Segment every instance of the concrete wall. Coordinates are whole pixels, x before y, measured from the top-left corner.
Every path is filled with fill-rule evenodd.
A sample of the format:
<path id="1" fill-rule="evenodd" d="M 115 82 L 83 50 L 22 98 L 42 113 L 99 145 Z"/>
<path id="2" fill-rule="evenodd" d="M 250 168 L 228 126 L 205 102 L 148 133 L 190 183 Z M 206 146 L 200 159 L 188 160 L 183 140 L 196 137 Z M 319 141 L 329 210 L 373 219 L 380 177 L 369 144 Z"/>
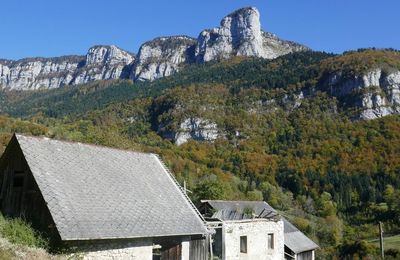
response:
<path id="1" fill-rule="evenodd" d="M 86 243 L 78 246 L 79 256 L 81 256 L 86 260 L 109 260 L 124 259 L 131 260 L 129 259 L 142 260 L 152 260 L 153 250 L 153 246 L 152 241 L 148 240 L 132 241 L 122 240 L 117 242 L 110 241 L 106 242 Z"/>
<path id="2" fill-rule="evenodd" d="M 263 219 L 255 219 L 255 220 L 223 222 L 223 233 L 224 255 L 223 259 L 228 260 L 265 260 L 269 259 L 278 260 L 284 259 L 284 242 L 283 221 L 270 221 Z M 240 236 L 247 236 L 247 253 L 240 253 Z M 274 233 L 274 249 L 268 249 L 268 233 Z"/>

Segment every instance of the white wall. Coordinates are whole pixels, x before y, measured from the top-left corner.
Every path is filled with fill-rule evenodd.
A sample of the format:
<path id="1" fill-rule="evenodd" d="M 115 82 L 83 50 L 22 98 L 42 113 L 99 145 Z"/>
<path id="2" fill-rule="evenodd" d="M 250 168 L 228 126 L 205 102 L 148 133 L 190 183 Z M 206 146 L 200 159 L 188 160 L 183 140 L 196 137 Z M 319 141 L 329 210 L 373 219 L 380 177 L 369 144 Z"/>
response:
<path id="1" fill-rule="evenodd" d="M 263 219 L 253 219 L 255 220 L 239 221 L 234 221 L 224 222 L 223 227 L 223 231 L 224 257 L 225 260 L 265 260 L 269 259 L 278 260 L 284 259 L 284 242 L 283 221 L 280 220 L 276 222 Z M 247 236 L 247 253 L 240 253 L 240 236 Z M 274 249 L 268 249 L 268 233 L 274 233 Z"/>
<path id="2" fill-rule="evenodd" d="M 86 260 L 114 260 L 118 259 L 137 260 L 152 260 L 152 254 L 153 248 L 152 241 L 148 240 L 134 241 L 122 241 L 116 242 L 111 242 L 93 243 L 84 245 L 79 247 L 79 248 L 82 253 L 78 254 Z"/>
<path id="3" fill-rule="evenodd" d="M 182 248 L 181 255 L 181 260 L 189 260 L 190 254 L 190 242 L 188 241 L 183 241 L 181 244 Z"/>

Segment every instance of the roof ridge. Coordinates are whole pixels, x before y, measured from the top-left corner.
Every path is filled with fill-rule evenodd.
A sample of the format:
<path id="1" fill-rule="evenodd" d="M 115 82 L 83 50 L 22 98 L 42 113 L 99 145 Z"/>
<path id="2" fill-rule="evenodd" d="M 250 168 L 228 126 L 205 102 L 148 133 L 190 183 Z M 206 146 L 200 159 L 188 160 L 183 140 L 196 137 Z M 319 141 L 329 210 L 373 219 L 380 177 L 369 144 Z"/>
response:
<path id="1" fill-rule="evenodd" d="M 254 202 L 252 203 L 257 202 L 267 203 L 269 205 L 267 202 L 263 201 L 260 200 L 260 201 L 243 200 L 242 200 L 201 200 L 201 202 Z"/>
<path id="2" fill-rule="evenodd" d="M 26 138 L 39 139 L 51 141 L 64 143 L 71 144 L 77 144 L 87 146 L 95 147 L 112 150 L 128 152 L 133 153 L 149 155 L 153 154 L 155 153 L 140 151 L 133 150 L 126 148 L 122 148 L 112 147 L 104 145 L 98 144 L 88 143 L 76 141 L 67 140 L 59 139 L 43 136 L 26 135 L 24 134 L 14 133 L 14 134 L 19 141 L 18 136 L 24 137 Z"/>

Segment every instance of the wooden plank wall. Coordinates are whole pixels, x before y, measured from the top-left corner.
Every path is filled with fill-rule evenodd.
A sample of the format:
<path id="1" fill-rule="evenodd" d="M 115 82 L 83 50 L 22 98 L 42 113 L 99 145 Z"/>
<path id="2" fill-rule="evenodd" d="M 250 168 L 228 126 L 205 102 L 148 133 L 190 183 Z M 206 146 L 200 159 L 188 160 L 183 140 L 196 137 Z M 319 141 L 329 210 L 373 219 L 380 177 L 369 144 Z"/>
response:
<path id="1" fill-rule="evenodd" d="M 209 238 L 208 235 L 206 239 L 196 240 L 194 240 L 190 241 L 190 260 L 208 260 L 209 252 Z"/>
<path id="2" fill-rule="evenodd" d="M 172 247 L 168 249 L 162 251 L 161 254 L 161 260 L 181 260 L 181 256 L 182 248 L 181 244 L 179 244 L 174 247 Z"/>

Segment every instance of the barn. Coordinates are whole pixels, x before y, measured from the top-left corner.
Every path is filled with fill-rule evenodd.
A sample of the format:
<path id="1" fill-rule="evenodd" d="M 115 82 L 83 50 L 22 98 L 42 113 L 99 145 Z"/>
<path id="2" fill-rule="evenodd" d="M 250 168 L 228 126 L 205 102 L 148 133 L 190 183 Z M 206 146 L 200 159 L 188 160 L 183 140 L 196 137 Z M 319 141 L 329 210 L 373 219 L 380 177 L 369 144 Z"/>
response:
<path id="1" fill-rule="evenodd" d="M 83 255 L 83 259 L 200 259 L 193 254 L 198 251 L 197 245 L 204 245 L 204 240 L 208 233 L 201 215 L 163 163 L 156 155 L 78 143 L 55 140 L 43 137 L 34 137 L 19 135 L 14 135 L 0 160 L 0 208 L 3 215 L 10 217 L 22 217 L 29 221 L 37 229 L 51 237 L 52 243 L 74 248 Z"/>

